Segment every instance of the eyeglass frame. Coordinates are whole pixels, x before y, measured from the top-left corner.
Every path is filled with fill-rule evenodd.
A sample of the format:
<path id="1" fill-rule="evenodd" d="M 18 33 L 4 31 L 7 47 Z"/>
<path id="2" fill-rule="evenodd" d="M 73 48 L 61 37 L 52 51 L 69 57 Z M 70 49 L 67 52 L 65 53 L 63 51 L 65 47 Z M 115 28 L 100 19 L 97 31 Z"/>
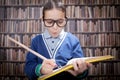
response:
<path id="1" fill-rule="evenodd" d="M 67 17 L 64 18 L 64 19 L 66 22 L 64 26 L 60 26 L 57 22 L 61 19 L 56 20 L 50 19 L 43 19 L 44 25 L 47 27 L 53 27 L 55 24 L 56 23 L 58 27 L 64 27 L 67 23 Z M 52 26 L 48 26 L 45 24 L 45 20 L 52 20 L 53 22 Z"/>

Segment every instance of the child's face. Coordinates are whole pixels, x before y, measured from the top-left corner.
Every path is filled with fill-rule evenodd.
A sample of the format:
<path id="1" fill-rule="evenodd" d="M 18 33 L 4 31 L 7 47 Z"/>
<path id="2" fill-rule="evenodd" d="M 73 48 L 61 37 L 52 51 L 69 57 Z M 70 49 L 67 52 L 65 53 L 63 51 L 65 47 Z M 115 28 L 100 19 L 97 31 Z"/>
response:
<path id="1" fill-rule="evenodd" d="M 64 27 L 64 26 L 62 26 L 63 25 L 66 24 L 66 20 L 65 20 L 65 13 L 61 11 L 62 10 L 52 9 L 52 10 L 46 10 L 44 15 L 44 23 L 45 23 L 45 25 L 49 25 L 45 27 L 46 27 L 48 31 L 52 37 L 57 37 L 60 33 Z M 61 25 L 59 26 L 59 25 Z M 49 26 L 50 25 L 50 26 Z"/>

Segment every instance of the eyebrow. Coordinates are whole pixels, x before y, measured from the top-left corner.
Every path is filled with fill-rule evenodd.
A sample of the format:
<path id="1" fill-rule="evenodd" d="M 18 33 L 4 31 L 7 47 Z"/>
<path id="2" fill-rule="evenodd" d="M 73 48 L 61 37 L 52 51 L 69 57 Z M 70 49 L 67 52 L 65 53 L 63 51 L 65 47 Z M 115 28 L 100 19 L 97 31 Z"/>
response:
<path id="1" fill-rule="evenodd" d="M 49 18 L 47 19 L 43 19 L 46 20 L 56 20 L 54 19 Z M 55 19 L 57 20 L 61 20 L 62 19 L 62 20 L 66 18 L 59 18 L 61 19 Z"/>

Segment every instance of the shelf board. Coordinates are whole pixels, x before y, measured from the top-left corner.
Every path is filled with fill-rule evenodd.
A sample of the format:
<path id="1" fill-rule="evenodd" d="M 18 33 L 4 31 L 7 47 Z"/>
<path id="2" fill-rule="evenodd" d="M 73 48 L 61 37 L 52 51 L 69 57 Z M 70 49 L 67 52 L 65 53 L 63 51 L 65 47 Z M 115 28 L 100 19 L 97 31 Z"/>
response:
<path id="1" fill-rule="evenodd" d="M 107 75 L 109 74 L 105 75 L 88 75 L 88 77 L 120 77 L 120 74 L 115 74 Z"/>
<path id="2" fill-rule="evenodd" d="M 88 75 L 89 79 L 91 77 L 120 77 L 120 74 L 115 74 L 107 75 L 109 74 L 103 75 L 96 75 L 92 74 L 94 75 Z M 27 77 L 27 76 L 23 74 L 20 75 L 16 74 L 12 74 L 14 75 L 10 74 L 9 75 L 7 74 L 0 74 L 0 77 L 9 77 L 7 76 L 12 77 Z"/>
<path id="3" fill-rule="evenodd" d="M 64 5 L 67 6 L 88 6 L 92 7 L 97 6 L 120 6 L 120 4 L 116 3 L 110 3 L 112 4 L 108 3 L 110 4 L 106 3 L 102 3 L 100 4 L 92 3 L 94 4 L 90 3 L 86 4 L 86 3 L 81 4 L 77 3 L 70 4 L 68 3 Z"/>
<path id="4" fill-rule="evenodd" d="M 22 74 L 0 74 L 0 77 L 28 77 L 26 75 Z"/>
<path id="5" fill-rule="evenodd" d="M 10 5 L 3 4 L 5 5 L 0 5 L 0 7 L 42 7 L 44 5 L 40 4 L 8 4 Z"/>
<path id="6" fill-rule="evenodd" d="M 77 34 L 104 34 L 115 33 L 120 34 L 120 32 L 108 31 L 104 32 L 100 31 L 102 32 L 72 32 L 70 33 Z"/>
<path id="7" fill-rule="evenodd" d="M 0 60 L 0 63 L 17 63 L 15 64 L 19 63 L 17 64 L 21 63 L 25 63 L 25 61 L 21 61 L 13 60 L 10 61 L 9 59 L 9 61 L 5 60 Z"/>
<path id="8" fill-rule="evenodd" d="M 89 76 L 86 78 L 90 79 L 88 78 L 98 77 L 96 78 L 105 77 L 120 77 L 120 74 L 116 74 L 108 75 L 96 75 L 92 74 L 94 75 L 87 75 Z M 27 79 L 27 76 L 22 74 L 20 75 L 16 74 L 10 75 L 12 74 L 7 75 L 9 74 L 0 74 L 0 77 L 18 77 L 22 78 L 26 77 Z"/>
<path id="9" fill-rule="evenodd" d="M 94 18 L 91 18 L 87 17 L 89 18 L 83 17 L 78 18 L 72 17 L 74 18 L 68 18 L 68 20 L 120 20 L 120 17 L 115 17 L 117 18 L 113 17 L 104 17 L 106 18 L 102 17 L 98 17 L 96 18 L 92 17 Z"/>
<path id="10" fill-rule="evenodd" d="M 42 20 L 39 18 L 12 18 L 6 19 L 8 18 L 2 18 L 4 19 L 0 19 L 0 21 L 27 21 L 30 20 L 28 21 L 33 20 Z"/>
<path id="11" fill-rule="evenodd" d="M 76 3 L 69 3 L 65 4 L 66 8 L 68 6 L 88 6 L 92 7 L 97 6 L 120 6 L 118 3 L 110 3 L 112 4 L 108 3 L 110 4 L 106 3 L 97 4 L 95 3 L 91 4 L 93 3 L 85 4 L 87 3 L 82 4 Z M 10 5 L 3 4 L 5 5 L 1 4 L 0 7 L 43 7 L 43 4 L 8 4 Z"/>
<path id="12" fill-rule="evenodd" d="M 80 46 L 83 48 L 120 48 L 120 46 Z M 6 46 L 0 46 L 0 49 L 24 49 L 24 48 L 16 46 L 4 47 Z"/>
<path id="13" fill-rule="evenodd" d="M 120 46 L 82 46 L 82 48 L 120 48 Z"/>
<path id="14" fill-rule="evenodd" d="M 13 60 L 10 61 L 9 59 L 9 61 L 5 60 L 0 60 L 0 63 L 14 63 L 18 64 L 21 63 L 25 63 L 25 61 L 21 61 Z M 120 60 L 104 60 L 106 61 L 95 62 L 98 63 L 109 63 L 113 64 L 113 63 L 120 63 Z M 110 62 L 114 62 L 112 63 Z"/>
<path id="15" fill-rule="evenodd" d="M 24 48 L 16 46 L 15 48 L 15 46 L 7 47 L 1 47 L 0 45 L 0 49 L 24 49 Z"/>
<path id="16" fill-rule="evenodd" d="M 110 17 L 104 17 L 106 18 L 100 17 L 96 18 L 92 17 L 94 18 L 91 18 L 87 17 L 89 18 L 83 17 L 79 17 L 81 18 L 72 17 L 74 18 L 68 18 L 68 22 L 70 20 L 120 20 L 120 17 L 115 17 L 117 18 L 112 17 L 114 18 Z M 39 18 L 21 18 L 23 19 L 17 18 L 8 18 L 10 19 L 4 18 L 0 18 L 0 21 L 22 21 L 35 20 L 43 20 Z"/>
<path id="17" fill-rule="evenodd" d="M 26 35 L 39 34 L 43 32 L 35 32 L 31 33 L 33 32 L 27 33 L 29 32 L 25 33 L 27 32 L 18 32 L 20 33 L 16 32 L 0 32 L 0 34 L 8 35 L 12 35 L 16 34 L 21 35 Z M 107 32 L 72 32 L 70 33 L 77 34 L 107 34 L 111 33 L 120 34 L 120 32 L 109 31 Z"/>
<path id="18" fill-rule="evenodd" d="M 0 34 L 9 35 L 7 34 L 12 35 L 16 34 L 21 35 L 29 35 L 36 34 L 40 34 L 42 32 L 29 32 L 31 33 L 25 32 L 0 32 Z"/>

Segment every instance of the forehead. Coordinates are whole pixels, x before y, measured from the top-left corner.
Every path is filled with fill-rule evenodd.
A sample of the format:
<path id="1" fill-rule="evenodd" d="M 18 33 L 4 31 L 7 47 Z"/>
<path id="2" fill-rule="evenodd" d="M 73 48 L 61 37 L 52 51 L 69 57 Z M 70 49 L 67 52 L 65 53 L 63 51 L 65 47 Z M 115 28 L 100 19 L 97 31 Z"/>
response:
<path id="1" fill-rule="evenodd" d="M 63 11 L 53 8 L 55 9 L 47 10 L 45 12 L 44 17 L 48 19 L 48 18 L 51 19 L 57 19 L 64 18 L 65 17 L 65 13 Z"/>

